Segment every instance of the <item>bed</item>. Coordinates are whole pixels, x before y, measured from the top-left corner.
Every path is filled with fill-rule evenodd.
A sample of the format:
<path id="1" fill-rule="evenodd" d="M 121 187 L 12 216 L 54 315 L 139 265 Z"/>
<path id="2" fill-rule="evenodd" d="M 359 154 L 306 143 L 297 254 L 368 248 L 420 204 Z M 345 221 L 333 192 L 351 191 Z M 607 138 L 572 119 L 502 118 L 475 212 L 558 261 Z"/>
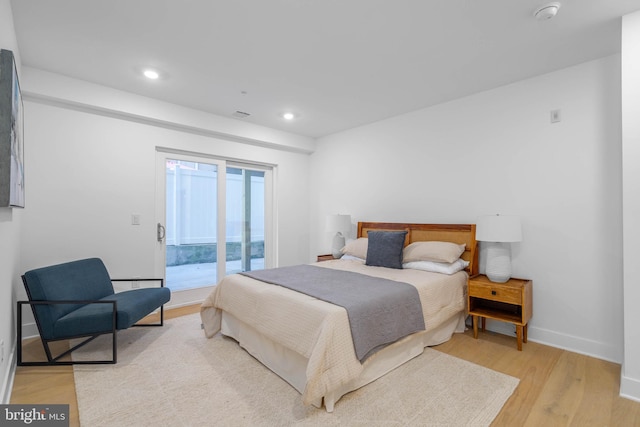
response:
<path id="1" fill-rule="evenodd" d="M 451 274 L 438 273 L 414 268 L 393 268 L 365 265 L 363 256 L 347 249 L 347 255 L 340 259 L 314 263 L 313 266 L 408 283 L 417 289 L 424 318 L 424 329 L 404 337 L 376 351 L 361 362 L 356 355 L 347 313 L 344 308 L 296 291 L 266 283 L 242 274 L 229 275 L 222 280 L 202 304 L 201 316 L 206 336 L 211 337 L 219 332 L 236 340 L 239 345 L 301 393 L 303 402 L 332 412 L 335 404 L 342 396 L 373 381 L 423 352 L 424 347 L 440 344 L 450 339 L 454 332 L 464 332 L 466 313 L 466 286 L 468 275 L 478 274 L 478 255 L 474 224 L 423 224 L 358 222 L 357 240 L 347 245 L 352 249 L 384 234 L 404 233 L 402 245 L 405 253 L 418 245 L 455 244 L 461 248 L 459 259 L 465 269 Z M 417 242 L 431 243 L 412 245 Z"/>

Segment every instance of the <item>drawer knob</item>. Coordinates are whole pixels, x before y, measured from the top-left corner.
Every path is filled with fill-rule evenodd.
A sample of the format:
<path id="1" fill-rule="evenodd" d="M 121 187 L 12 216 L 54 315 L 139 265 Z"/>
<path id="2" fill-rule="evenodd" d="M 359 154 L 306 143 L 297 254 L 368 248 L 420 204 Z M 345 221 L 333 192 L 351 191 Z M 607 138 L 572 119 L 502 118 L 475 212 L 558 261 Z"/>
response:
<path id="1" fill-rule="evenodd" d="M 492 289 L 491 294 L 495 296 L 496 294 L 497 296 L 497 291 L 493 290 Z"/>

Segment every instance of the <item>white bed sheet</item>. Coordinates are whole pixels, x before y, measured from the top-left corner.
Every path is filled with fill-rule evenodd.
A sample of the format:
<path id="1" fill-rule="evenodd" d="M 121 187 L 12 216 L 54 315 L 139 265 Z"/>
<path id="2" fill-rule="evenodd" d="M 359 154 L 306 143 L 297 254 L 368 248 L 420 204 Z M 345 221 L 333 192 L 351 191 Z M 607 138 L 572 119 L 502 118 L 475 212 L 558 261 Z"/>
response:
<path id="1" fill-rule="evenodd" d="M 222 280 L 202 305 L 201 314 L 206 335 L 210 337 L 222 329 L 222 333 L 236 339 L 240 345 L 302 393 L 303 402 L 320 407 L 323 403 L 329 412 L 333 409 L 334 403 L 344 394 L 370 382 L 422 352 L 425 346 L 438 344 L 449 339 L 453 332 L 464 330 L 467 274 L 462 272 L 450 276 L 416 270 L 399 270 L 366 266 L 357 261 L 334 260 L 315 264 L 322 267 L 358 272 L 413 284 L 418 290 L 425 318 L 426 331 L 413 334 L 376 353 L 362 364 L 356 359 L 345 309 L 278 286 L 268 285 L 242 275 L 232 275 Z"/>
<path id="2" fill-rule="evenodd" d="M 463 312 L 455 315 L 430 331 L 413 334 L 377 352 L 363 363 L 363 369 L 359 376 L 341 385 L 310 402 L 314 406 L 320 408 L 324 405 L 328 413 L 332 412 L 337 401 L 346 394 L 368 384 L 424 352 L 424 347 L 437 345 L 449 340 L 453 333 L 460 333 L 465 331 L 465 316 Z M 236 319 L 233 315 L 225 312 L 222 316 L 222 322 L 221 333 L 234 339 L 250 354 L 292 386 L 303 395 L 307 380 L 306 373 L 308 359 L 260 334 L 253 328 Z"/>

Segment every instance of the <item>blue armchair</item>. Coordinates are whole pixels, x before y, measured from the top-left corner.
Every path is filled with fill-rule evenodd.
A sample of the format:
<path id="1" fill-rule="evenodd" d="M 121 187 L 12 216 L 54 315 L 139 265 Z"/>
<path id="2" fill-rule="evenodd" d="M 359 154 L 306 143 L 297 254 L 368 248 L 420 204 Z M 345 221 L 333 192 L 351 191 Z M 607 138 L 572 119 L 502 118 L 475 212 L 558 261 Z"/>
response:
<path id="1" fill-rule="evenodd" d="M 117 363 L 117 331 L 134 326 L 162 326 L 164 322 L 163 305 L 169 301 L 171 296 L 170 290 L 164 287 L 164 279 L 111 279 L 103 262 L 97 258 L 90 258 L 31 270 L 26 272 L 22 277 L 29 301 L 17 301 L 17 320 L 17 364 L 21 366 L 47 365 L 94 364 Z M 27 362 L 22 360 L 22 308 L 25 304 L 31 306 L 45 352 L 48 361 Z M 112 334 L 112 360 L 76 361 L 59 360 L 59 359 L 103 334 Z M 161 287 L 141 288 L 115 293 L 112 282 L 119 280 L 136 281 L 158 281 Z M 55 341 L 72 339 L 75 338 L 87 338 L 58 356 L 52 354 L 49 344 Z M 135 324 L 140 320 L 160 308 L 160 322 L 152 324 Z"/>

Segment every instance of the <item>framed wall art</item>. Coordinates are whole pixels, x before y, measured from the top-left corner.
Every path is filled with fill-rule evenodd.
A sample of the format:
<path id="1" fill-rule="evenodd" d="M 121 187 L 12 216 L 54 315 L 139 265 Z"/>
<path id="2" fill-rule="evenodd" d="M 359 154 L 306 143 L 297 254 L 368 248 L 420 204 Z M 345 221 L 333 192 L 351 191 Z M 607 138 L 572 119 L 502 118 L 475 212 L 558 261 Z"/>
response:
<path id="1" fill-rule="evenodd" d="M 25 194 L 24 181 L 24 146 L 23 107 L 17 70 L 13 52 L 8 50 L 0 50 L 0 207 L 24 207 Z"/>

